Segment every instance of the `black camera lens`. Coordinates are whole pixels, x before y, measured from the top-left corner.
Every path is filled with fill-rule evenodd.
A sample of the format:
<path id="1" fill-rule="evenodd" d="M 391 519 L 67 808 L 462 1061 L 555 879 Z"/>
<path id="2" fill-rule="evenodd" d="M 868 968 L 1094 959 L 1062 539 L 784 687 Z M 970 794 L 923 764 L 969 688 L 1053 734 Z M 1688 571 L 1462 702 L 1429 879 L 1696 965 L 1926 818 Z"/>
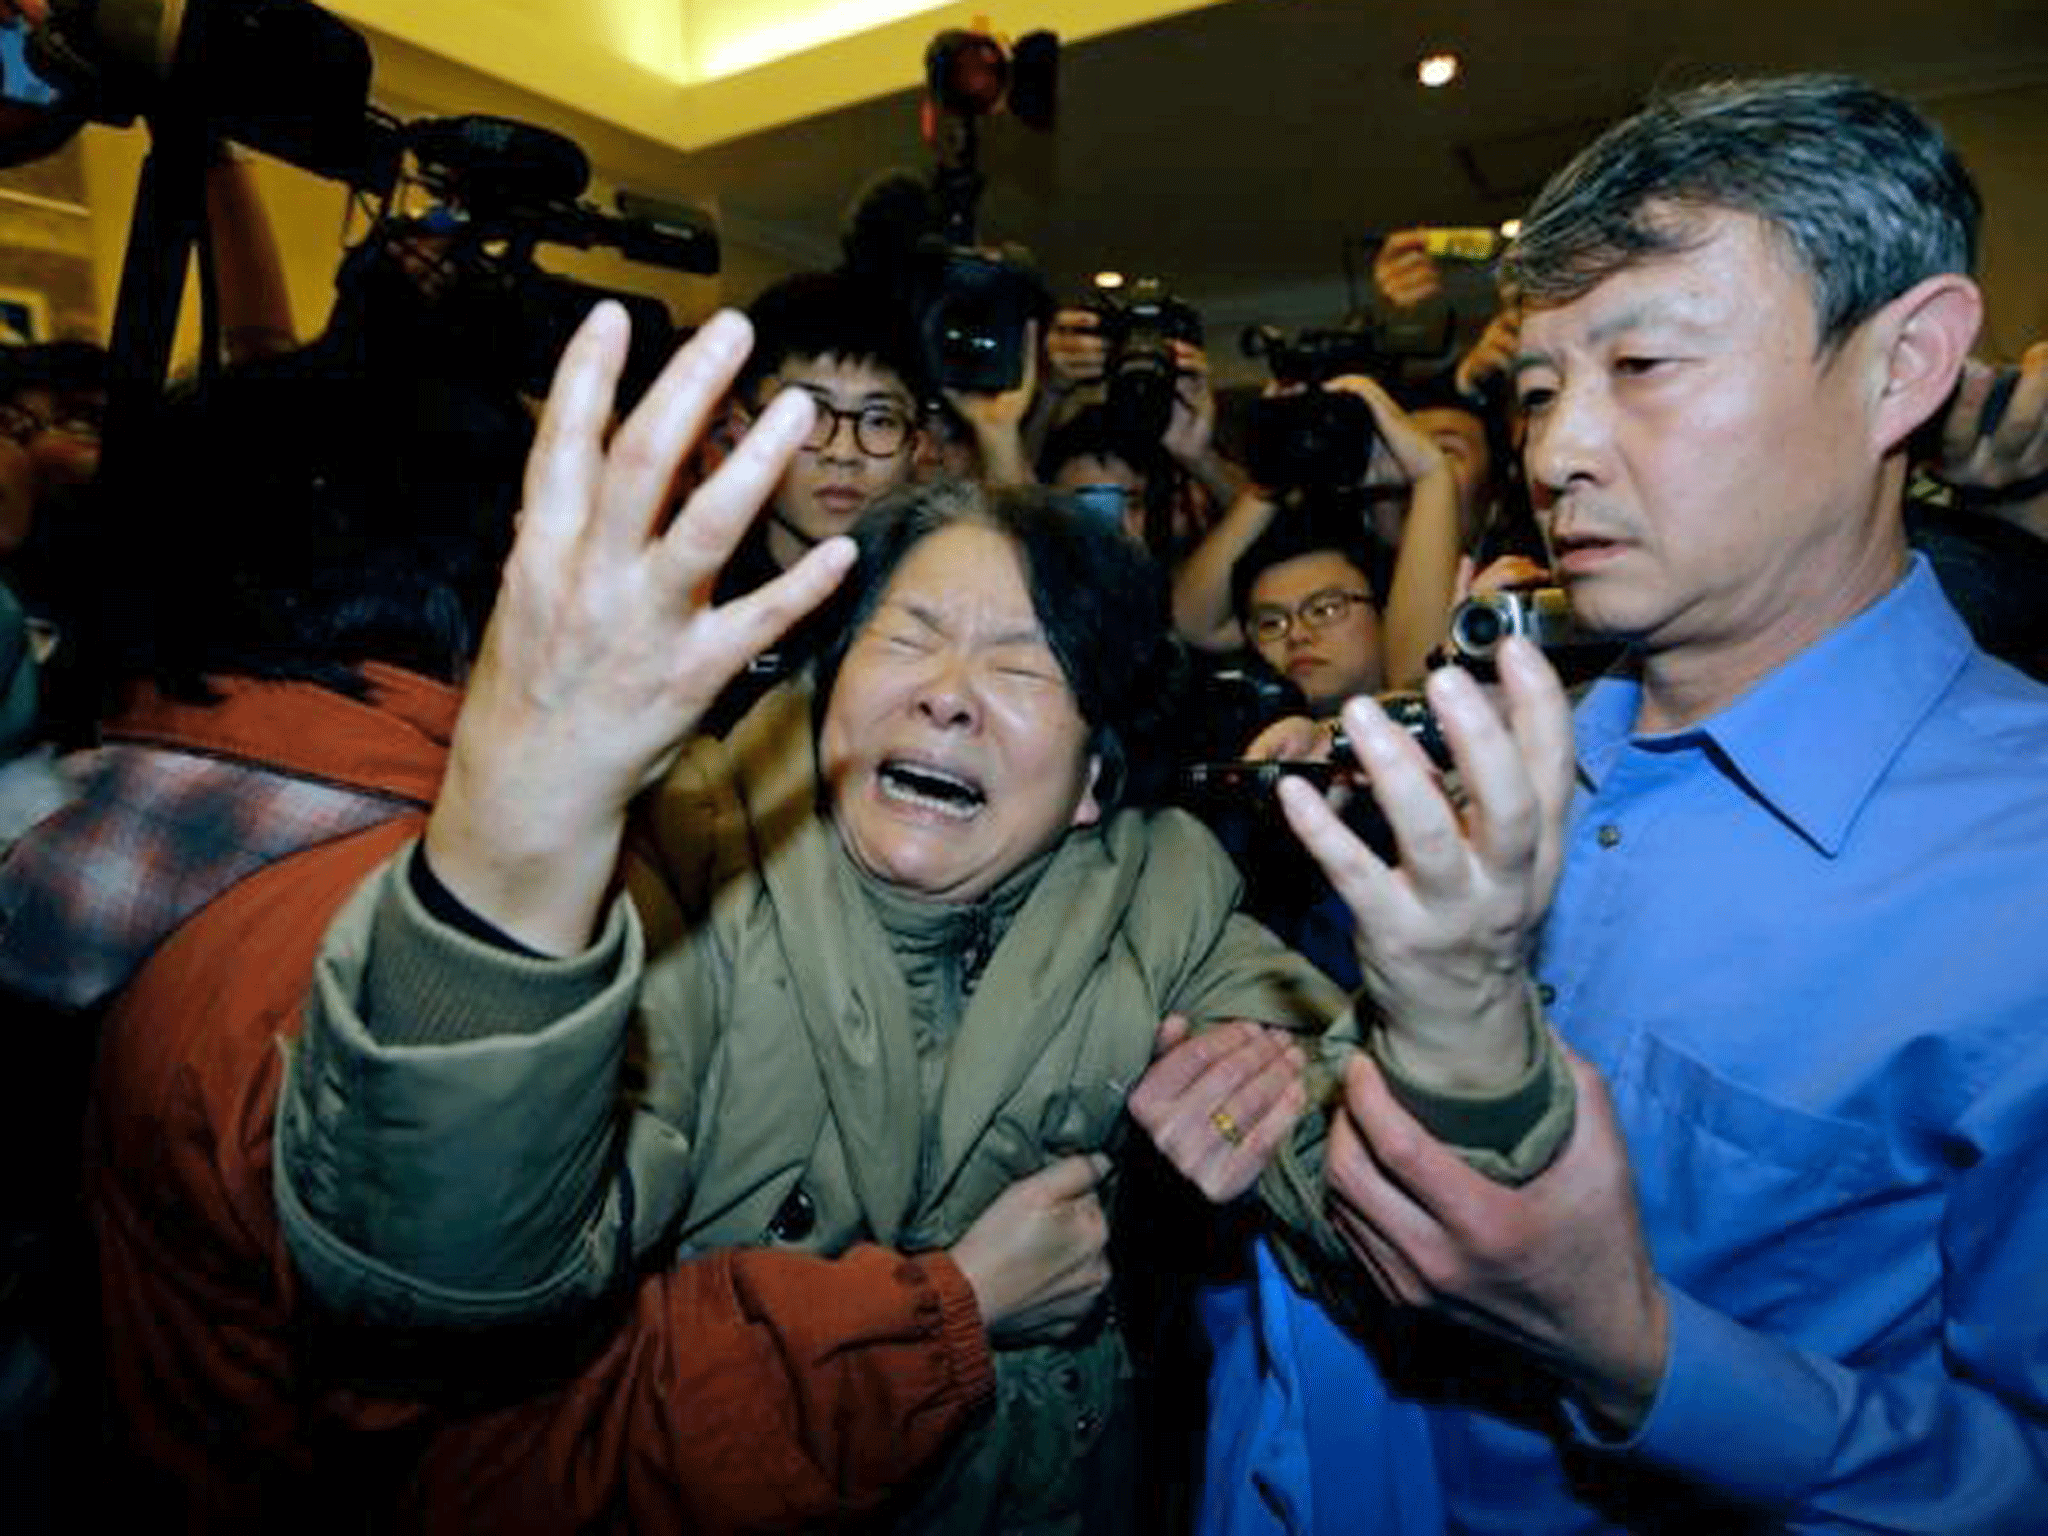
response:
<path id="1" fill-rule="evenodd" d="M 1311 392 L 1259 398 L 1253 402 L 1247 420 L 1246 465 L 1256 483 L 1272 490 L 1306 487 L 1340 488 L 1357 484 L 1369 468 L 1375 432 L 1370 406 L 1354 393 Z"/>
<path id="2" fill-rule="evenodd" d="M 1509 631 L 1506 620 L 1499 608 L 1480 602 L 1471 602 L 1461 606 L 1455 621 L 1455 640 L 1459 649 L 1469 655 L 1487 656 L 1491 654 L 1506 637 Z"/>
<path id="3" fill-rule="evenodd" d="M 957 370 L 972 372 L 983 368 L 998 349 L 998 340 L 987 327 L 987 320 L 981 315 L 948 316 L 942 324 L 939 343 L 942 357 L 949 371 Z"/>

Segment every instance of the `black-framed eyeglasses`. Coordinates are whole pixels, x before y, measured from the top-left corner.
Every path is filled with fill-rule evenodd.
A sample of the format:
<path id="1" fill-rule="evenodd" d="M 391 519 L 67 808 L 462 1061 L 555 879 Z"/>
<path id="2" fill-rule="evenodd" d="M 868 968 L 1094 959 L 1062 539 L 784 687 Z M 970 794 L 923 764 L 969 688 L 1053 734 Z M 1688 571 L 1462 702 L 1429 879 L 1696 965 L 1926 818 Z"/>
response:
<path id="1" fill-rule="evenodd" d="M 14 401 L 0 402 L 0 439 L 11 440 L 24 447 L 44 433 L 54 431 L 78 438 L 97 439 L 100 434 L 100 422 L 79 412 L 60 412 L 48 415 Z"/>
<path id="2" fill-rule="evenodd" d="M 1261 643 L 1274 644 L 1284 642 L 1298 621 L 1308 632 L 1320 632 L 1342 620 L 1354 604 L 1372 602 L 1370 595 L 1366 592 L 1330 589 L 1313 593 L 1292 609 L 1273 607 L 1255 610 L 1250 616 L 1249 627 L 1253 637 Z"/>
<path id="3" fill-rule="evenodd" d="M 824 451 L 837 437 L 841 421 L 851 423 L 855 448 L 868 457 L 882 459 L 894 457 L 904 449 L 913 429 L 913 418 L 901 407 L 881 402 L 871 402 L 854 409 L 844 409 L 814 391 L 805 391 L 810 394 L 816 413 L 812 429 L 802 446 L 811 451 Z"/>

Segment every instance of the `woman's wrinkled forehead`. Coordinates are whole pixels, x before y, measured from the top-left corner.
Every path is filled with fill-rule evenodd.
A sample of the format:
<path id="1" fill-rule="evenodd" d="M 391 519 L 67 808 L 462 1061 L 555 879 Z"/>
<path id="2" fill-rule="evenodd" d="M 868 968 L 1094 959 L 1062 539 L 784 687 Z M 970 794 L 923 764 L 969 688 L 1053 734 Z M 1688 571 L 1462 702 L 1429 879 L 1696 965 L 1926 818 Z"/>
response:
<path id="1" fill-rule="evenodd" d="M 984 602 L 1000 589 L 1006 613 L 990 637 L 1009 644 L 1038 643 L 1050 650 L 1078 704 L 1092 692 L 1076 680 L 1072 641 L 1078 615 L 1070 611 L 1078 594 L 1063 590 L 1059 581 L 1042 579 L 1030 541 L 992 517 L 964 512 L 926 530 L 904 548 L 869 603 L 865 624 L 886 608 L 905 612 L 914 617 L 935 617 L 971 594 Z M 1006 567 L 1015 575 L 1014 589 L 1007 580 L 989 580 Z"/>

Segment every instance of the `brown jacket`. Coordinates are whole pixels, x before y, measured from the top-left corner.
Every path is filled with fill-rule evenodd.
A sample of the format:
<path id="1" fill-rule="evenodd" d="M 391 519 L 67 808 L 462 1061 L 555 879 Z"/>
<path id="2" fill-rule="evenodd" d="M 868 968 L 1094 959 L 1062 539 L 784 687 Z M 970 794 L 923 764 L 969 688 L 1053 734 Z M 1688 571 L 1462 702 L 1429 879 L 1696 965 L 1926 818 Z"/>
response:
<path id="1" fill-rule="evenodd" d="M 970 1287 L 943 1254 L 909 1258 L 870 1246 L 830 1260 L 797 1253 L 727 1252 L 684 1263 L 643 1281 L 594 1347 L 487 1337 L 480 1343 L 340 1337 L 304 1303 L 278 1232 L 270 1152 L 283 1040 L 294 1038 L 315 955 L 330 918 L 367 874 L 417 833 L 441 769 L 457 696 L 419 678 L 379 668 L 375 710 L 301 684 L 241 686 L 213 710 L 158 709 L 153 739 L 200 754 L 289 761 L 293 771 L 393 798 L 391 820 L 286 858 L 233 887 L 171 936 L 117 1000 L 108 1022 L 88 1137 L 89 1193 L 100 1245 L 108 1380 L 123 1436 L 192 1528 L 558 1531 L 593 1527 L 715 1531 L 786 1527 L 867 1509 L 945 1443 L 991 1394 L 993 1370 Z M 534 1389 L 533 1377 L 559 1358 L 553 1385 Z"/>

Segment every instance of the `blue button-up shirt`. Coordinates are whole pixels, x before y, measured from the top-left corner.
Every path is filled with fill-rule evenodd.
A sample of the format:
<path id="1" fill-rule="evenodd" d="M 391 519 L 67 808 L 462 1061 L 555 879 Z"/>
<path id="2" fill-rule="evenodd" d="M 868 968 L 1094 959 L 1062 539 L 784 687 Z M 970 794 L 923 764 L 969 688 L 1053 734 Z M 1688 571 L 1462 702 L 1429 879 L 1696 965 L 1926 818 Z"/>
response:
<path id="1" fill-rule="evenodd" d="M 1922 563 L 1894 591 L 1702 724 L 1665 735 L 1634 734 L 1639 690 L 1625 677 L 1601 680 L 1576 720 L 1582 779 L 1570 819 L 1565 869 L 1535 962 L 1561 1033 L 1607 1077 L 1633 1166 L 1647 1238 L 1672 1307 L 1668 1371 L 1648 1419 L 1621 1455 L 1574 1434 L 1567 1414 L 1527 1428 L 1495 1413 L 1439 1406 L 1428 1413 L 1439 1481 L 1453 1528 L 1523 1534 L 1661 1523 L 1730 1530 L 1761 1509 L 1770 1525 L 1960 1533 L 2048 1530 L 2048 692 L 1981 654 Z M 1313 1529 L 1347 1529 L 1344 1510 L 1322 1497 Z M 1447 1395 L 1466 1398 L 1479 1354 L 1465 1354 Z M 1706 1513 L 1712 1495 L 1743 1509 Z"/>

